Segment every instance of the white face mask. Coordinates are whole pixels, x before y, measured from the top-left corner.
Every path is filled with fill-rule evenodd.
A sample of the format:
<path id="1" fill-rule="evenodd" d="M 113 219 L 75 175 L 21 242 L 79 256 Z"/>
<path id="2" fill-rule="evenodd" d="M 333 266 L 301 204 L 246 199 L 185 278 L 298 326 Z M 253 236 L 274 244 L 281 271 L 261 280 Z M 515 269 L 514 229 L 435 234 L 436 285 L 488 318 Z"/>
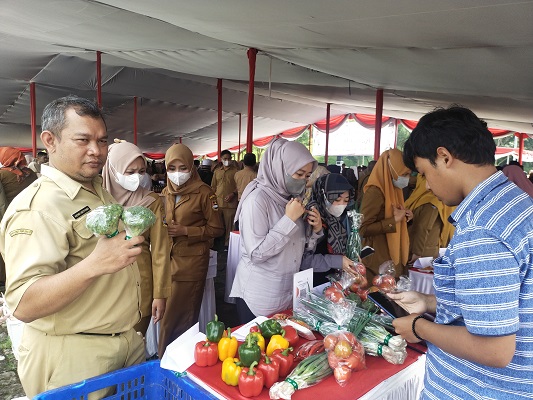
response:
<path id="1" fill-rule="evenodd" d="M 151 176 L 147 173 L 143 174 L 145 175 L 141 175 L 141 177 L 140 186 L 146 189 L 150 190 L 152 186 L 152 181 Z"/>
<path id="2" fill-rule="evenodd" d="M 117 176 L 116 181 L 125 189 L 129 191 L 136 191 L 140 184 L 140 174 L 137 173 L 129 175 L 124 175 L 120 173 L 116 173 Z"/>
<path id="3" fill-rule="evenodd" d="M 227 167 L 230 165 L 230 160 L 223 160 L 223 164 L 226 168 Z"/>
<path id="4" fill-rule="evenodd" d="M 394 186 L 400 189 L 402 189 L 408 186 L 409 182 L 409 177 L 399 176 L 398 179 L 392 181 Z"/>
<path id="5" fill-rule="evenodd" d="M 347 207 L 347 205 L 335 205 L 331 204 L 326 208 L 329 213 L 333 216 L 337 218 L 339 218 Z"/>
<path id="6" fill-rule="evenodd" d="M 179 186 L 183 185 L 184 184 L 189 180 L 191 176 L 191 172 L 182 172 L 178 171 L 176 172 L 167 172 L 167 176 L 171 182 Z"/>

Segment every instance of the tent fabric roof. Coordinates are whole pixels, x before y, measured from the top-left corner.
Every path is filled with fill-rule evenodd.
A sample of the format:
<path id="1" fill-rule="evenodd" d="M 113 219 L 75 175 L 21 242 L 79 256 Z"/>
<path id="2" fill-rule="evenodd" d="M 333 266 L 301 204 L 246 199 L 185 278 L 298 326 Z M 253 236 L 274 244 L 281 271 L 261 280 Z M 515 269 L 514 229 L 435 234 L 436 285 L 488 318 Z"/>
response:
<path id="1" fill-rule="evenodd" d="M 209 153 L 217 149 L 217 78 L 223 79 L 223 104 L 222 149 L 238 145 L 239 113 L 241 117 L 243 143 L 247 121 L 248 69 L 247 48 L 258 48 L 254 108 L 254 139 L 325 119 L 326 103 L 331 103 L 331 116 L 351 113 L 374 114 L 376 88 L 384 89 L 384 116 L 414 120 L 435 107 L 458 103 L 471 108 L 492 127 L 533 134 L 533 1 L 491 0 L 444 0 L 437 2 L 414 0 L 376 2 L 372 0 L 308 0 L 253 2 L 242 0 L 157 1 L 129 0 L 92 1 L 88 0 L 19 0 L 1 3 L 0 13 L 0 144 L 31 148 L 29 101 L 29 82 L 35 82 L 38 118 L 47 102 L 71 92 L 94 99 L 96 87 L 95 51 L 102 51 L 102 91 L 110 137 L 133 140 L 133 97 L 138 96 L 138 144 L 145 152 L 163 152 L 179 138 L 197 154 Z"/>

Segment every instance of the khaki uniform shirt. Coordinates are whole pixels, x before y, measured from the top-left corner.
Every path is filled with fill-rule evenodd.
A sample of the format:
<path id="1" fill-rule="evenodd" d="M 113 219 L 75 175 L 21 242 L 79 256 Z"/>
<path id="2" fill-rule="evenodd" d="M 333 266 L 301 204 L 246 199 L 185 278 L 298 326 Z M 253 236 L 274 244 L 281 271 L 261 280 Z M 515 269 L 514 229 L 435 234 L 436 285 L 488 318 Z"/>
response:
<path id="1" fill-rule="evenodd" d="M 6 301 L 10 309 L 15 310 L 28 287 L 42 277 L 60 273 L 80 262 L 92 252 L 98 239 L 86 226 L 87 212 L 103 204 L 116 203 L 111 195 L 103 189 L 101 177 L 97 177 L 92 181 L 97 195 L 83 188 L 80 184 L 54 168 L 43 166 L 42 171 L 43 176 L 15 199 L 8 208 L 0 226 L 0 249 L 6 262 L 7 274 Z M 140 320 L 140 277 L 137 263 L 133 264 L 115 273 L 99 277 L 75 300 L 60 311 L 29 323 L 34 328 L 51 335 L 65 335 L 83 332 L 88 333 L 115 333 L 128 331 Z"/>
<path id="2" fill-rule="evenodd" d="M 257 173 L 249 168 L 245 167 L 244 169 L 236 172 L 234 177 L 237 189 L 238 195 L 238 200 L 240 201 L 242 194 L 249 183 L 257 177 Z"/>
<path id="3" fill-rule="evenodd" d="M 231 164 L 228 168 L 223 167 L 215 170 L 213 176 L 211 186 L 215 192 L 218 202 L 219 208 L 237 208 L 238 202 L 237 196 L 234 196 L 233 201 L 228 203 L 223 199 L 231 193 L 237 193 L 237 187 L 234 179 L 235 175 L 238 171 L 236 167 Z"/>

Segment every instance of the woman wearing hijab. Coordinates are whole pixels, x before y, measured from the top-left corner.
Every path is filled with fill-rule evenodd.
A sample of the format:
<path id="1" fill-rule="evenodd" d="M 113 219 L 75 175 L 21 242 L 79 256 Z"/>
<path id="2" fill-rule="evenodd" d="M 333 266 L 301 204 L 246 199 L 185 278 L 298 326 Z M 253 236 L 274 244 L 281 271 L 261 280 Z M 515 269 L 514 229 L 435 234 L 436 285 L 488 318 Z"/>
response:
<path id="1" fill-rule="evenodd" d="M 36 173 L 27 167 L 27 162 L 21 151 L 12 147 L 0 147 L 0 186 L 3 190 L 0 191 L 0 219 L 2 218 L 5 211 L 13 199 L 24 189 L 37 179 Z M 5 282 L 5 266 L 2 256 L 0 256 L 0 282 Z"/>
<path id="2" fill-rule="evenodd" d="M 161 323 L 161 330 L 159 342 L 159 356 L 162 357 L 167 346 L 180 335 L 198 322 L 208 268 L 210 251 L 214 238 L 224 234 L 224 227 L 218 208 L 216 197 L 210 186 L 202 181 L 195 167 L 191 150 L 183 144 L 175 144 L 168 149 L 165 156 L 165 162 L 167 174 L 167 185 L 162 193 L 164 197 L 166 221 L 171 242 L 171 264 L 172 284 L 171 295 L 167 302 L 167 310 Z"/>
<path id="3" fill-rule="evenodd" d="M 503 168 L 502 172 L 507 176 L 509 180 L 513 182 L 520 188 L 525 192 L 529 194 L 530 197 L 533 197 L 533 184 L 527 177 L 522 168 L 516 165 L 508 165 Z"/>
<path id="4" fill-rule="evenodd" d="M 321 230 L 320 217 L 315 211 L 308 211 L 307 220 L 313 227 L 313 234 L 306 238 L 306 223 L 303 217 L 305 210 L 301 200 L 305 190 L 306 181 L 318 164 L 304 145 L 297 142 L 288 141 L 284 139 L 275 139 L 265 152 L 261 161 L 257 178 L 248 184 L 241 198 L 236 215 L 240 227 L 242 255 L 238 265 L 230 296 L 236 298 L 237 311 L 241 323 L 245 323 L 260 315 L 268 315 L 288 309 L 292 304 L 292 286 L 294 273 L 299 271 L 305 246 L 314 249 Z"/>
<path id="5" fill-rule="evenodd" d="M 379 273 L 379 265 L 391 259 L 395 267 L 397 277 L 406 273 L 406 265 L 408 261 L 409 249 L 409 240 L 407 228 L 407 222 L 411 220 L 413 216 L 412 211 L 404 207 L 403 189 L 408 185 L 411 171 L 404 164 L 402 158 L 402 152 L 397 149 L 391 149 L 382 153 L 372 171 L 367 183 L 363 188 L 364 194 L 360 211 L 364 215 L 359 235 L 363 238 L 362 245 L 372 247 L 375 251 L 373 255 L 366 257 L 363 261 L 367 267 L 367 275 L 369 282 Z"/>
<path id="6" fill-rule="evenodd" d="M 410 242 L 410 251 L 411 257 L 408 263 L 412 263 L 421 257 L 438 257 L 440 248 L 447 247 L 455 229 L 448 219 L 456 207 L 446 206 L 426 187 L 426 178 L 418 173 L 416 186 L 413 192 L 405 202 L 405 207 L 413 211 L 413 220 L 408 226 L 408 230 Z"/>
<path id="7" fill-rule="evenodd" d="M 303 258 L 301 269 L 314 268 L 313 284 L 317 286 L 328 281 L 326 276 L 338 269 L 352 270 L 354 262 L 345 256 L 350 229 L 349 218 L 347 218 L 347 206 L 354 203 L 354 188 L 342 174 L 331 173 L 319 177 L 315 182 L 312 189 L 311 198 L 305 209 L 316 209 L 320 216 L 324 237 L 318 243 L 314 252 L 306 251 Z"/>
<path id="8" fill-rule="evenodd" d="M 158 194 L 144 188 L 140 185 L 146 172 L 146 161 L 141 151 L 136 145 L 126 142 L 119 142 L 109 146 L 108 158 L 102 172 L 103 178 L 103 185 L 119 204 L 125 207 L 136 206 L 143 206 L 149 208 L 156 216 L 156 223 L 143 234 L 145 240 L 142 245 L 142 253 L 138 256 L 137 261 L 141 278 L 141 319 L 134 329 L 145 336 L 151 317 L 155 323 L 162 319 L 166 308 L 166 300 L 170 295 L 170 252 L 167 228 L 163 223 L 164 209 Z"/>

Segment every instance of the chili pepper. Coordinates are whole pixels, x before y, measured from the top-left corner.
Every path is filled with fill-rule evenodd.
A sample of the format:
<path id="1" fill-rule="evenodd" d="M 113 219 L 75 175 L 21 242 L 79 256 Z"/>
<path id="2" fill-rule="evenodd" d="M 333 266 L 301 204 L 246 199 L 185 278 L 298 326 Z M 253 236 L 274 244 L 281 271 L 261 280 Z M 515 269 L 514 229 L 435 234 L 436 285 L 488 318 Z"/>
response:
<path id="1" fill-rule="evenodd" d="M 256 397 L 260 395 L 263 389 L 264 381 L 263 372 L 254 368 L 258 361 L 254 361 L 249 368 L 243 368 L 240 374 L 238 383 L 239 391 L 243 397 Z"/>
<path id="2" fill-rule="evenodd" d="M 225 325 L 222 321 L 218 321 L 218 317 L 215 313 L 214 320 L 211 321 L 207 323 L 206 328 L 206 335 L 207 339 L 211 342 L 218 343 L 222 337 L 224 333 L 225 329 Z"/>
<path id="3" fill-rule="evenodd" d="M 248 367 L 254 362 L 259 362 L 261 355 L 261 350 L 257 343 L 252 334 L 248 334 L 246 338 L 245 342 L 238 347 L 238 352 L 240 361 L 243 366 Z"/>
<path id="4" fill-rule="evenodd" d="M 284 338 L 289 341 L 289 346 L 294 347 L 296 346 L 299 341 L 299 337 L 298 333 L 295 328 L 289 325 L 287 325 L 283 327 L 284 332 L 285 330 Z"/>
<path id="5" fill-rule="evenodd" d="M 280 368 L 279 369 L 279 374 L 280 378 L 286 377 L 292 369 L 293 364 L 294 360 L 294 356 L 290 352 L 292 351 L 292 347 L 283 350 L 281 349 L 274 350 L 272 355 L 272 359 L 277 360 L 279 363 Z"/>
<path id="6" fill-rule="evenodd" d="M 261 333 L 265 339 L 270 339 L 273 335 L 280 334 L 281 334 L 282 328 L 279 322 L 273 319 L 269 319 L 258 325 L 260 329 Z"/>
<path id="7" fill-rule="evenodd" d="M 207 341 L 201 341 L 196 344 L 194 354 L 195 364 L 201 367 L 208 366 L 212 366 L 216 364 L 218 360 L 218 351 L 217 344 Z"/>
<path id="8" fill-rule="evenodd" d="M 258 346 L 260 347 L 262 353 L 263 351 L 264 353 L 266 345 L 265 340 L 265 339 L 258 330 L 257 332 L 250 332 L 249 335 L 250 335 L 255 339 Z"/>
<path id="9" fill-rule="evenodd" d="M 277 382 L 279 378 L 279 361 L 271 358 L 265 355 L 264 359 L 260 360 L 259 365 L 258 363 L 257 369 L 263 372 L 264 382 L 264 386 L 269 389 L 273 384 Z"/>
<path id="10" fill-rule="evenodd" d="M 283 350 L 289 347 L 289 341 L 284 338 L 283 335 L 282 335 L 277 334 L 272 336 L 269 342 L 266 350 L 266 354 L 267 356 L 271 356 L 276 349 L 281 349 Z M 284 333 L 283 330 L 282 333 Z"/>
<path id="11" fill-rule="evenodd" d="M 227 337 L 224 337 L 219 340 L 218 344 L 219 360 L 222 361 L 229 357 L 234 358 L 237 352 L 238 342 L 236 338 L 231 336 L 231 328 L 227 328 Z"/>
<path id="12" fill-rule="evenodd" d="M 233 386 L 237 386 L 238 384 L 240 374 L 242 370 L 240 363 L 237 358 L 228 357 L 224 361 L 222 365 L 222 369 L 221 376 L 222 380 L 228 385 Z"/>

